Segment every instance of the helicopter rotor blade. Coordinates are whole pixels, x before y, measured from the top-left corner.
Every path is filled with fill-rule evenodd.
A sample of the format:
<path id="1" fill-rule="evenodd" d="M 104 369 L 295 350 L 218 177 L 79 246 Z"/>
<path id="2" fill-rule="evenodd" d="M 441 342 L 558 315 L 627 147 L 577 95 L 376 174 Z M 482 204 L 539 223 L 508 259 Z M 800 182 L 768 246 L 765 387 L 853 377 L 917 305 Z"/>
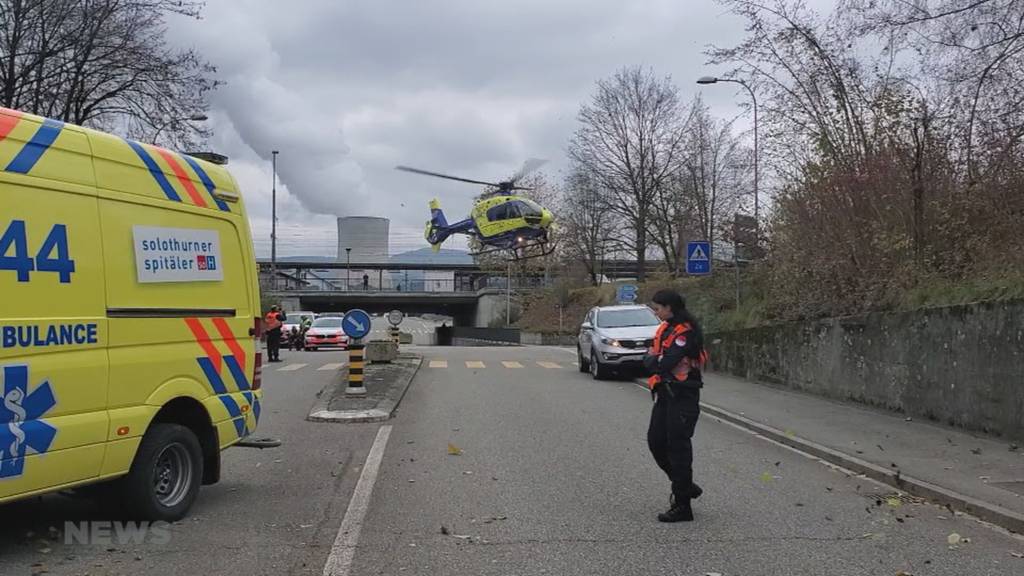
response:
<path id="1" fill-rule="evenodd" d="M 515 183 L 529 174 L 535 171 L 548 162 L 548 160 L 534 158 L 530 158 L 524 162 L 523 166 L 509 181 Z"/>
<path id="2" fill-rule="evenodd" d="M 453 176 L 406 166 L 396 166 L 396 169 L 399 170 L 418 174 L 431 176 L 458 181 L 495 187 L 500 187 L 499 184 Z"/>

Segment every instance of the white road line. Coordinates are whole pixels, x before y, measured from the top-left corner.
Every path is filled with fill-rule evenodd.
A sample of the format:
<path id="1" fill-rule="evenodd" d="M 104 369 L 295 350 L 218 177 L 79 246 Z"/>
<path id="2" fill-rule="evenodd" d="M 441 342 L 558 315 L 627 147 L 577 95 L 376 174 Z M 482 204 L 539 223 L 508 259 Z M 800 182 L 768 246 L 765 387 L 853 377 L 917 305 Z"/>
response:
<path id="1" fill-rule="evenodd" d="M 347 364 L 343 362 L 341 363 L 332 363 L 326 364 L 319 368 L 318 367 L 318 371 L 329 371 L 338 370 Z"/>
<path id="2" fill-rule="evenodd" d="M 323 576 L 348 576 L 358 543 L 361 530 L 368 508 L 386 446 L 392 429 L 392 425 L 383 425 L 379 430 L 366 461 L 333 545 L 326 561 L 323 572 Z"/>
<path id="3" fill-rule="evenodd" d="M 277 371 L 295 371 L 303 368 L 309 364 L 303 363 L 299 363 L 295 364 L 291 364 L 283 367 Z"/>
<path id="4" fill-rule="evenodd" d="M 558 364 L 553 362 L 539 361 L 536 363 L 543 368 L 552 369 L 559 369 L 562 367 Z"/>
<path id="5" fill-rule="evenodd" d="M 507 368 L 523 368 L 523 365 L 521 363 L 514 361 L 502 361 L 502 364 Z"/>
<path id="6" fill-rule="evenodd" d="M 430 368 L 448 368 L 448 363 L 444 360 L 432 360 L 428 362 Z"/>
<path id="7" fill-rule="evenodd" d="M 472 368 L 481 369 L 486 368 L 485 363 L 480 361 L 466 361 L 465 364 L 467 368 L 474 369 Z"/>

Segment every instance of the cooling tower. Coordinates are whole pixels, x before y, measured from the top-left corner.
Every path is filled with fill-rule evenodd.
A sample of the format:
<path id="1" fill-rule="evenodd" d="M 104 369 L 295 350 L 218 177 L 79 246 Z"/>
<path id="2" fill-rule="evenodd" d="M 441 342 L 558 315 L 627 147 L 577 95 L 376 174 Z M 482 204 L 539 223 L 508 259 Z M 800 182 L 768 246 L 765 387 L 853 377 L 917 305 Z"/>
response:
<path id="1" fill-rule="evenodd" d="M 346 248 L 351 248 L 350 256 L 352 265 L 362 263 L 386 263 L 389 258 L 389 220 L 385 218 L 357 216 L 338 218 L 338 249 L 337 258 L 339 262 L 346 262 Z"/>

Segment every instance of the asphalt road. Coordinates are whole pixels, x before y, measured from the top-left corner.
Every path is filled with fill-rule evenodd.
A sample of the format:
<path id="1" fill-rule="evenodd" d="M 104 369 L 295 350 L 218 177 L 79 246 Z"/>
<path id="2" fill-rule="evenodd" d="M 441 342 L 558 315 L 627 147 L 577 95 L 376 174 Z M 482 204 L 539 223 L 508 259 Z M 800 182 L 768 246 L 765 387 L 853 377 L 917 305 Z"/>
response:
<path id="1" fill-rule="evenodd" d="M 697 519 L 693 524 L 662 525 L 654 517 L 667 506 L 668 484 L 648 455 L 644 440 L 651 396 L 628 381 L 595 382 L 575 369 L 573 352 L 554 348 L 423 348 L 424 363 L 393 420 L 349 574 L 554 575 L 692 574 L 769 575 L 1024 574 L 1024 542 L 1001 531 L 930 505 L 887 499 L 887 489 L 705 416 L 698 425 L 696 475 L 706 492 L 695 507 Z M 281 437 L 285 445 L 275 450 L 232 449 L 226 452 L 222 483 L 204 489 L 192 516 L 172 528 L 170 541 L 106 545 L 67 544 L 46 539 L 49 527 L 62 528 L 65 522 L 103 517 L 93 506 L 57 495 L 0 509 L 0 574 L 32 574 L 34 563 L 43 563 L 49 574 L 321 574 L 380 425 L 314 424 L 303 420 L 318 390 L 336 373 L 318 368 L 345 360 L 343 352 L 291 353 L 264 378 L 267 397 L 259 434 Z M 953 532 L 970 541 L 950 547 L 948 538 Z M 462 454 L 449 455 L 449 443 Z"/>

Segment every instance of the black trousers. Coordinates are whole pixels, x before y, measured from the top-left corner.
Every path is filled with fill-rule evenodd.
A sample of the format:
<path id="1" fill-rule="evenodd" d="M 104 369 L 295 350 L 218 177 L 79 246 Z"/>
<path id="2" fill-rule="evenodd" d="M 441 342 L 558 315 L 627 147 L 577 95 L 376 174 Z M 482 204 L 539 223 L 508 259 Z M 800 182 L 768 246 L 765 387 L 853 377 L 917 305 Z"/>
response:
<path id="1" fill-rule="evenodd" d="M 267 334 L 268 360 L 275 361 L 279 359 L 279 353 L 282 333 L 280 329 L 273 330 L 269 330 Z"/>
<path id="2" fill-rule="evenodd" d="M 671 395 L 666 383 L 659 386 L 656 401 L 653 407 L 648 433 L 648 442 L 649 448 L 657 464 L 668 476 L 672 484 L 672 492 L 677 500 L 690 498 L 693 481 L 692 463 L 693 459 L 692 439 L 700 413 L 700 388 L 688 383 L 671 383 Z"/>

